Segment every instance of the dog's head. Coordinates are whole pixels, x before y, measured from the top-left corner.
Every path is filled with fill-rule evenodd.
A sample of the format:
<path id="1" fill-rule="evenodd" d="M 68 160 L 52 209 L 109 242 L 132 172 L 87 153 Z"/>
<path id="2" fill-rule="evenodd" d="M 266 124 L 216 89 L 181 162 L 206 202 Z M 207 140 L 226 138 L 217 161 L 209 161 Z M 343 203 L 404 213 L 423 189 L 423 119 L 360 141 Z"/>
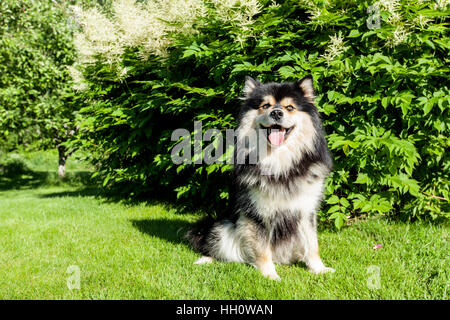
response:
<path id="1" fill-rule="evenodd" d="M 296 82 L 276 83 L 270 83 L 264 84 L 247 76 L 243 91 L 244 95 L 244 103 L 241 113 L 241 120 L 240 127 L 255 130 L 262 129 L 266 137 L 269 148 L 273 149 L 284 147 L 303 146 L 307 148 L 312 146 L 316 131 L 315 122 L 319 121 L 317 110 L 313 103 L 314 95 L 313 81 L 311 76 L 307 76 Z"/>

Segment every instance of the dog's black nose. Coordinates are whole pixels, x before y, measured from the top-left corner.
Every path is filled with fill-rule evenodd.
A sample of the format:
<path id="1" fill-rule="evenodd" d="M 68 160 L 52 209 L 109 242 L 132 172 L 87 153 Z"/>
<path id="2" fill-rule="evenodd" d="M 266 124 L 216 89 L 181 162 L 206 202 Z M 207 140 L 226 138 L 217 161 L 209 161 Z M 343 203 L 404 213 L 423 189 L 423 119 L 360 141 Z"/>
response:
<path id="1" fill-rule="evenodd" d="M 270 112 L 270 116 L 275 120 L 280 120 L 283 116 L 283 111 L 278 109 L 276 109 Z"/>

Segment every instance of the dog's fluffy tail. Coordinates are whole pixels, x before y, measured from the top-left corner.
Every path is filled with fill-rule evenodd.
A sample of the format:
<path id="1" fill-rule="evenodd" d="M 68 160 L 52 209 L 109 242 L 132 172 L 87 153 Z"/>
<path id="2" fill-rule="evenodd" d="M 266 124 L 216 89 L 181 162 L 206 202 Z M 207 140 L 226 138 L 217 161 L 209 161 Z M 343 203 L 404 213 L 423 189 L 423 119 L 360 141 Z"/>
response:
<path id="1" fill-rule="evenodd" d="M 209 247 L 207 243 L 208 239 L 214 224 L 216 220 L 209 216 L 202 219 L 194 224 L 188 231 L 185 236 L 185 237 L 189 242 L 193 248 L 195 250 L 199 252 L 204 255 L 208 256 L 210 253 Z"/>

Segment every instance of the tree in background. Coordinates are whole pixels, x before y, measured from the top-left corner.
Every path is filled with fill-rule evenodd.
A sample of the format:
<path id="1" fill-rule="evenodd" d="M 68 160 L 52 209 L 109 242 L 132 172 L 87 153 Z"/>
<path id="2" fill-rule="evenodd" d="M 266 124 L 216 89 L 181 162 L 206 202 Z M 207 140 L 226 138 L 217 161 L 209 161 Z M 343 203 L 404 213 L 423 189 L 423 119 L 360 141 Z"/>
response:
<path id="1" fill-rule="evenodd" d="M 0 148 L 6 151 L 24 147 L 28 149 L 39 149 L 57 148 L 59 155 L 59 176 L 64 178 L 66 158 L 74 151 L 66 147 L 65 142 L 75 131 L 74 121 L 77 111 L 78 104 L 72 102 L 77 97 L 72 86 L 69 66 L 73 64 L 75 56 L 72 43 L 73 31 L 77 26 L 68 9 L 69 2 L 45 0 L 1 0 L 0 5 Z"/>

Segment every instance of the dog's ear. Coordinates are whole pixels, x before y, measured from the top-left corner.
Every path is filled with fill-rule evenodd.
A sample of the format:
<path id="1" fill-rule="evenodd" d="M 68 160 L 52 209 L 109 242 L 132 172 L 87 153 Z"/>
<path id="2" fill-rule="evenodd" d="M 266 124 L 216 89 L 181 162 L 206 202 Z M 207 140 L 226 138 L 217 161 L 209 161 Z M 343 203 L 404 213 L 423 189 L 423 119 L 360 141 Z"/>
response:
<path id="1" fill-rule="evenodd" d="M 301 79 L 296 82 L 296 87 L 300 89 L 302 92 L 304 97 L 311 102 L 315 101 L 314 100 L 315 94 L 313 84 L 313 79 L 311 75 L 307 75 Z"/>
<path id="2" fill-rule="evenodd" d="M 245 84 L 243 90 L 244 97 L 247 97 L 253 92 L 255 88 L 261 85 L 261 84 L 259 81 L 252 78 L 248 76 L 246 76 L 245 79 Z"/>

